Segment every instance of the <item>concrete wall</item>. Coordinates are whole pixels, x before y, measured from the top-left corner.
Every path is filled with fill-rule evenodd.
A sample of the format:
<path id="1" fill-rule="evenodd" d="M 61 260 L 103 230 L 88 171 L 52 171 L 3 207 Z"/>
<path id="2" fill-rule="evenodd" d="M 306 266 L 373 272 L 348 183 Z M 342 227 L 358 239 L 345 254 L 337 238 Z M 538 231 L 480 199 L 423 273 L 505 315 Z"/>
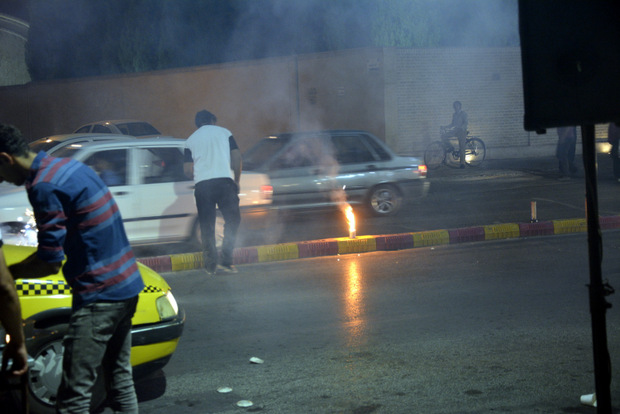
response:
<path id="1" fill-rule="evenodd" d="M 367 62 L 375 59 L 381 50 L 373 50 L 280 58 L 128 75 L 33 83 L 25 85 L 0 88 L 0 99 L 11 104 L 0 107 L 0 119 L 15 124 L 31 140 L 54 134 L 69 133 L 82 124 L 92 121 L 131 118 L 150 122 L 167 135 L 186 138 L 195 128 L 193 120 L 195 112 L 205 107 L 218 116 L 218 123 L 230 129 L 243 149 L 267 134 L 301 129 L 338 128 L 367 129 L 383 137 L 383 79 L 375 69 L 369 70 Z"/>
<path id="2" fill-rule="evenodd" d="M 438 137 L 439 126 L 450 123 L 453 100 L 460 100 L 469 115 L 469 130 L 487 143 L 489 157 L 496 158 L 552 154 L 557 137 L 553 129 L 541 136 L 524 131 L 520 52 L 519 48 L 453 49 L 397 49 L 368 48 L 352 50 L 250 61 L 146 73 L 35 83 L 0 88 L 0 121 L 15 124 L 29 140 L 55 134 L 68 133 L 85 123 L 98 120 L 133 118 L 150 122 L 167 135 L 186 138 L 194 129 L 194 113 L 204 107 L 217 115 L 219 124 L 231 129 L 243 151 L 261 137 L 272 133 L 296 130 L 352 128 L 370 130 L 400 154 L 421 155 L 426 145 Z M 602 126 L 596 129 L 599 138 L 607 134 Z"/>
<path id="3" fill-rule="evenodd" d="M 421 155 L 426 145 L 439 136 L 439 126 L 449 124 L 453 113 L 452 104 L 455 100 L 461 101 L 464 109 L 468 114 L 470 135 L 480 136 L 487 145 L 487 158 L 511 158 L 554 155 L 557 138 L 556 129 L 551 129 L 541 135 L 523 130 L 523 93 L 520 48 L 461 48 L 457 49 L 385 49 L 386 73 L 386 140 L 398 153 Z M 596 141 L 605 141 L 607 134 L 607 125 L 596 125 Z M 581 151 L 579 138 L 577 152 Z"/>
<path id="4" fill-rule="evenodd" d="M 231 129 L 242 145 L 262 131 L 288 129 L 294 124 L 295 92 L 290 59 L 232 65 L 222 65 L 186 70 L 167 71 L 109 77 L 100 77 L 51 82 L 40 82 L 18 87 L 0 88 L 1 100 L 14 104 L 0 108 L 0 119 L 13 123 L 21 129 L 26 137 L 33 139 L 56 134 L 69 133 L 82 124 L 93 121 L 131 118 L 149 121 L 168 136 L 187 137 L 194 129 L 194 115 L 199 109 L 207 108 L 218 116 L 220 124 Z"/>
<path id="5" fill-rule="evenodd" d="M 362 129 L 370 131 L 383 139 L 385 135 L 385 120 L 384 105 L 385 99 L 383 50 L 370 48 L 355 50 L 300 56 L 298 60 L 299 76 L 299 111 L 300 117 L 299 130 L 323 129 Z"/>
<path id="6" fill-rule="evenodd" d="M 483 49 L 388 49 L 389 70 L 386 85 L 390 99 L 390 129 L 388 135 L 397 151 L 405 153 L 420 153 L 430 141 L 438 139 L 440 125 L 450 124 L 453 111 L 452 104 L 456 99 L 462 102 L 463 108 L 468 114 L 470 133 L 481 137 L 490 148 L 528 145 L 528 133 L 524 130 L 522 121 L 523 107 L 520 56 L 519 48 L 508 48 L 502 49 L 487 48 Z M 545 136 L 543 142 L 556 137 Z"/>

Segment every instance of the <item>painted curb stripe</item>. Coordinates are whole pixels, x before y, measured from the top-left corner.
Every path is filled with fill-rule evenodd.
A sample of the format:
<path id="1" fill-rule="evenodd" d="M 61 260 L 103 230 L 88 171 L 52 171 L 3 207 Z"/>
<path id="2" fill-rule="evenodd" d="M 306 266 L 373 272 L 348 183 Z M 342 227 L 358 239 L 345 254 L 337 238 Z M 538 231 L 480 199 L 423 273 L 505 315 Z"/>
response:
<path id="1" fill-rule="evenodd" d="M 526 223 L 519 223 L 520 236 L 523 237 L 537 236 L 554 235 L 554 224 L 550 221 L 542 221 L 544 222 Z"/>
<path id="2" fill-rule="evenodd" d="M 338 242 L 334 240 L 318 240 L 320 241 L 308 242 L 301 242 L 298 244 L 299 254 L 300 258 L 315 257 L 319 256 L 332 255 L 337 255 L 339 251 Z"/>
<path id="3" fill-rule="evenodd" d="M 585 218 L 581 219 L 555 220 L 553 221 L 554 229 L 554 234 L 563 234 L 581 232 L 587 232 L 587 223 Z"/>
<path id="4" fill-rule="evenodd" d="M 450 243 L 460 243 L 464 242 L 485 241 L 485 232 L 483 227 L 472 227 L 470 228 L 454 229 L 448 230 L 450 238 Z"/>
<path id="5" fill-rule="evenodd" d="M 156 256 L 158 257 L 142 258 L 136 260 L 146 266 L 158 272 L 168 272 L 172 271 L 172 263 L 171 265 L 172 256 Z"/>
<path id="6" fill-rule="evenodd" d="M 171 272 L 194 269 L 203 267 L 203 262 L 202 253 L 195 252 L 195 253 L 180 254 L 172 255 L 171 258 Z"/>
<path id="7" fill-rule="evenodd" d="M 234 250 L 233 257 L 233 264 L 241 264 L 258 263 L 258 251 L 256 247 L 246 247 L 244 248 L 239 248 Z"/>
<path id="8" fill-rule="evenodd" d="M 414 248 L 414 239 L 412 234 L 397 234 L 395 235 L 384 235 L 376 236 L 376 249 L 380 251 L 385 251 L 405 249 Z"/>
<path id="9" fill-rule="evenodd" d="M 261 262 L 278 261 L 332 255 L 394 250 L 477 241 L 524 237 L 587 232 L 587 222 L 585 218 L 547 221 L 531 223 L 513 223 L 454 229 L 426 231 L 393 235 L 359 236 L 354 239 L 342 238 L 241 248 L 234 249 L 234 264 L 247 264 Z M 202 253 L 179 254 L 137 259 L 139 262 L 158 272 L 166 272 L 195 269 L 202 267 Z M 606 216 L 598 218 L 601 230 L 620 229 L 620 216 Z"/>
<path id="10" fill-rule="evenodd" d="M 616 229 L 620 228 L 620 216 L 609 216 L 607 217 L 600 217 L 599 220 L 599 224 L 602 230 L 603 229 Z"/>
<path id="11" fill-rule="evenodd" d="M 376 240 L 374 236 L 360 236 L 354 239 L 346 238 L 342 238 L 336 239 L 338 244 L 338 253 L 341 254 L 360 253 L 365 252 L 376 251 L 377 249 Z"/>
<path id="12" fill-rule="evenodd" d="M 298 245 L 293 243 L 287 243 L 289 244 L 284 244 L 261 246 L 257 247 L 258 257 L 258 261 L 260 262 L 279 261 L 284 260 L 295 259 L 299 258 L 299 252 Z"/>
<path id="13" fill-rule="evenodd" d="M 448 230 L 433 230 L 435 231 L 417 232 L 412 234 L 414 241 L 414 247 L 421 247 L 437 245 L 450 244 L 450 234 Z"/>
<path id="14" fill-rule="evenodd" d="M 508 223 L 510 224 L 486 225 L 484 226 L 485 240 L 491 240 L 511 238 L 518 238 L 520 235 L 520 230 L 518 224 Z"/>

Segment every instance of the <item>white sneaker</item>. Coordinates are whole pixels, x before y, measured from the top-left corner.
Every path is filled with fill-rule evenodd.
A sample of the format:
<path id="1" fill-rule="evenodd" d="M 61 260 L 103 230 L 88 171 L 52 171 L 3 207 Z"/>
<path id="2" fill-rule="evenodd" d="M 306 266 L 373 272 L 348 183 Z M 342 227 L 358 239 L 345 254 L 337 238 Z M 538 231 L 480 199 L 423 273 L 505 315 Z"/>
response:
<path id="1" fill-rule="evenodd" d="M 218 265 L 217 268 L 218 271 L 221 271 L 225 273 L 238 273 L 238 271 L 235 266 L 231 265 L 228 266 L 224 265 Z"/>

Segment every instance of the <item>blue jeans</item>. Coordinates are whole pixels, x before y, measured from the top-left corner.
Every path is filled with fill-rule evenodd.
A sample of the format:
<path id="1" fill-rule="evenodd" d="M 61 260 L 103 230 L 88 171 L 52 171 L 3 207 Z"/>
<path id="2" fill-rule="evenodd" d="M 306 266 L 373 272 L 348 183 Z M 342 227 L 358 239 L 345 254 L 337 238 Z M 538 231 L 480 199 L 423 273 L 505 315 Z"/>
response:
<path id="1" fill-rule="evenodd" d="M 239 204 L 238 189 L 236 184 L 231 178 L 217 178 L 198 182 L 195 187 L 195 196 L 199 221 L 201 230 L 204 263 L 206 270 L 214 270 L 218 262 L 218 257 L 215 238 L 216 205 L 220 210 L 225 221 L 221 264 L 228 266 L 233 265 L 233 253 L 238 229 L 241 221 Z"/>
<path id="2" fill-rule="evenodd" d="M 138 413 L 138 407 L 133 380 L 130 360 L 131 346 L 131 319 L 135 312 L 138 300 L 137 296 L 128 300 L 115 302 L 95 302 L 75 311 L 71 317 L 68 331 L 63 341 L 64 348 L 62 377 L 57 396 L 57 414 L 89 414 L 92 393 L 99 369 L 102 374 L 111 407 L 117 413 Z"/>
<path id="3" fill-rule="evenodd" d="M 610 154 L 612 158 L 613 174 L 615 179 L 620 179 L 620 165 L 619 142 L 617 141 L 614 143 L 612 143 L 612 147 L 610 153 Z"/>
<path id="4" fill-rule="evenodd" d="M 577 168 L 575 165 L 576 139 L 576 136 L 572 137 L 568 137 L 564 139 L 559 139 L 557 144 L 556 151 L 556 156 L 559 162 L 559 168 L 560 174 L 564 176 L 568 176 L 572 173 L 576 172 Z"/>

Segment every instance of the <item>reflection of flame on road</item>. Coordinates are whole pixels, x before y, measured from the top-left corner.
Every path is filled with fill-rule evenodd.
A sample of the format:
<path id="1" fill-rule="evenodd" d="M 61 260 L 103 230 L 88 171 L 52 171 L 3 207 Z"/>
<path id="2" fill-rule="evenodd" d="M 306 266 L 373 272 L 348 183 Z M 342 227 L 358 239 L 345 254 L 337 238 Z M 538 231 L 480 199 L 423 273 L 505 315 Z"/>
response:
<path id="1" fill-rule="evenodd" d="M 344 209 L 344 213 L 346 217 L 349 227 L 349 238 L 356 238 L 356 225 L 355 216 L 353 212 L 353 210 L 350 204 L 346 203 L 345 204 Z"/>
<path id="2" fill-rule="evenodd" d="M 358 270 L 356 260 L 351 260 L 348 264 L 349 268 L 346 277 L 345 306 L 345 313 L 347 321 L 347 328 L 349 334 L 348 341 L 348 346 L 357 346 L 361 345 L 364 339 L 364 335 L 366 330 L 367 321 L 364 314 L 363 280 Z"/>

